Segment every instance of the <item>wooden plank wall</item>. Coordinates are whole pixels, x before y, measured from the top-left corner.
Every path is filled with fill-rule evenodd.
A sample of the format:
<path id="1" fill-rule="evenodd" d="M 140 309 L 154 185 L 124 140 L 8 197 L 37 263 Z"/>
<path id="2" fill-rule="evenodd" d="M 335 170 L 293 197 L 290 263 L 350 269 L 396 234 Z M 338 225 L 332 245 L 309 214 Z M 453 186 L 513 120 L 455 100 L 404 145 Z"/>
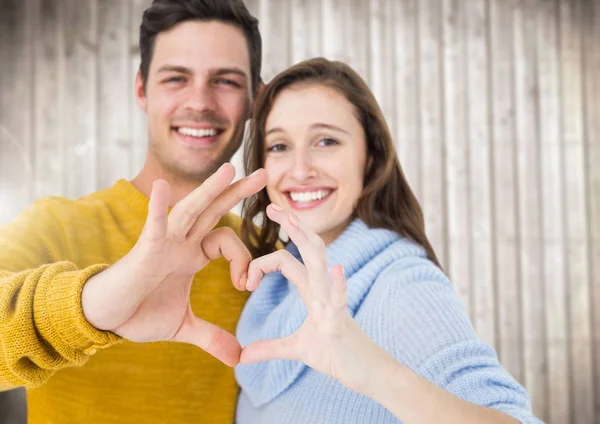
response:
<path id="1" fill-rule="evenodd" d="M 547 423 L 600 423 L 600 90 L 600 1 L 586 0 L 246 0 L 251 11 L 260 19 L 264 41 L 264 78 L 267 82 L 279 71 L 300 60 L 319 55 L 348 62 L 367 79 L 388 118 L 404 168 L 424 208 L 431 239 L 481 337 L 497 347 L 502 363 L 529 389 L 536 414 Z M 0 222 L 8 221 L 34 199 L 48 194 L 75 197 L 112 184 L 118 177 L 133 177 L 144 161 L 145 121 L 133 99 L 133 80 L 139 61 L 137 42 L 140 15 L 150 0 L 0 0 Z M 233 160 L 239 168 L 242 159 L 238 153 Z"/>

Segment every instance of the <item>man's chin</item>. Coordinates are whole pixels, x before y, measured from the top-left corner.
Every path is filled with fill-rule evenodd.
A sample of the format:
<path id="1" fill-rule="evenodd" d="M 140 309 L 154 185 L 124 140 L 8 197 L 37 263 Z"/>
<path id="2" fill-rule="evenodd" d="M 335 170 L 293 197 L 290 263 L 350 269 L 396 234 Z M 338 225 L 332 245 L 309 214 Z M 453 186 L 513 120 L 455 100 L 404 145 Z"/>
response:
<path id="1" fill-rule="evenodd" d="M 191 161 L 189 157 L 183 159 L 170 164 L 168 167 L 169 172 L 184 180 L 188 180 L 196 182 L 202 182 L 219 169 L 219 167 L 231 159 L 223 156 L 224 155 L 220 155 L 216 158 L 208 158 L 203 160 Z"/>

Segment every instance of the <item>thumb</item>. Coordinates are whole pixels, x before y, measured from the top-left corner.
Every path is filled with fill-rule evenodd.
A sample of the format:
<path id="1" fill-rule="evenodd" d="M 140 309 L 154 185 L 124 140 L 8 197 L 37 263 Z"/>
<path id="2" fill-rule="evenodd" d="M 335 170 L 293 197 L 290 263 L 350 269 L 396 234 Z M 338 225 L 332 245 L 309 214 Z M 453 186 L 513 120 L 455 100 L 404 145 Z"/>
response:
<path id="1" fill-rule="evenodd" d="M 233 367 L 239 363 L 241 347 L 237 339 L 230 333 L 223 329 L 196 316 L 189 307 L 183 323 L 178 331 L 173 338 L 172 341 L 188 343 L 197 346 L 205 351 L 228 366 Z"/>
<path id="2" fill-rule="evenodd" d="M 156 180 L 152 186 L 152 190 L 149 202 L 147 219 L 142 232 L 141 237 L 147 238 L 150 241 L 161 240 L 166 236 L 168 224 L 168 211 L 171 193 L 169 184 L 164 180 Z"/>
<path id="3" fill-rule="evenodd" d="M 285 338 L 265 340 L 256 341 L 245 346 L 242 350 L 240 358 L 240 363 L 250 363 L 278 359 L 284 359 L 299 360 L 296 355 L 297 351 L 295 347 L 295 340 L 294 335 Z"/>

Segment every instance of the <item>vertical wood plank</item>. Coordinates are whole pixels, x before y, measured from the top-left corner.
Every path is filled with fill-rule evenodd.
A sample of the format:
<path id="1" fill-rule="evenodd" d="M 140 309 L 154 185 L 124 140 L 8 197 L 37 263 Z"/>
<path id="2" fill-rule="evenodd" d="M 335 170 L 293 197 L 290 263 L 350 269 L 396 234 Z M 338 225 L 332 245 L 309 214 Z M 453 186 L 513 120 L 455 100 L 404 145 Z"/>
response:
<path id="1" fill-rule="evenodd" d="M 420 174 L 421 152 L 419 116 L 419 90 L 418 86 L 419 74 L 418 29 L 417 0 L 400 0 L 394 3 L 393 14 L 394 29 L 393 38 L 394 42 L 395 108 L 395 136 L 396 146 L 401 164 L 408 181 L 416 196 L 422 201 L 422 194 Z"/>
<path id="2" fill-rule="evenodd" d="M 337 28 L 337 22 L 332 23 L 335 29 L 328 29 L 323 21 L 324 19 L 331 20 L 331 16 L 323 17 L 324 7 L 321 3 L 321 0 L 289 0 L 290 25 L 289 44 L 291 51 L 289 54 L 290 64 L 294 64 L 315 57 L 324 55 L 324 49 L 323 45 L 325 41 L 322 35 L 324 30 L 333 31 Z"/>
<path id="3" fill-rule="evenodd" d="M 385 17 L 386 9 L 386 0 L 371 0 L 369 3 L 368 24 L 369 28 L 369 61 L 370 67 L 367 81 L 385 116 L 390 117 L 391 112 L 387 94 L 389 93 L 392 88 L 388 79 L 389 74 L 385 58 L 387 57 L 386 46 L 386 21 Z"/>
<path id="4" fill-rule="evenodd" d="M 518 381 L 523 381 L 522 362 L 522 349 L 520 285 L 518 256 L 517 211 L 517 200 L 518 190 L 515 159 L 515 123 L 514 84 L 513 15 L 515 1 L 492 2 L 490 28 L 491 33 L 492 81 L 492 93 L 494 101 L 492 108 L 493 174 L 493 186 L 495 249 L 495 275 L 498 295 L 497 302 L 498 309 L 499 355 L 503 364 Z"/>
<path id="5" fill-rule="evenodd" d="M 33 197 L 32 189 L 33 181 L 32 150 L 33 121 L 31 89 L 33 85 L 33 27 L 30 23 L 31 5 L 26 1 L 13 0 L 5 3 L 3 12 L 0 16 L 0 74 L 0 144 L 0 224 L 8 222 L 30 203 Z"/>
<path id="6" fill-rule="evenodd" d="M 32 180 L 30 153 L 31 121 L 32 123 L 30 88 L 32 84 L 32 42 L 31 38 L 32 28 L 28 23 L 27 2 L 21 0 L 3 1 L 0 16 L 0 191 L 0 226 L 12 220 L 31 200 L 29 190 Z M 0 392 L 0 422 L 20 424 L 27 422 L 27 407 L 25 390 L 21 388 Z"/>
<path id="7" fill-rule="evenodd" d="M 37 16 L 34 25 L 36 29 L 35 52 L 36 61 L 35 68 L 35 152 L 34 161 L 35 183 L 35 197 L 54 195 L 62 195 L 64 186 L 63 182 L 64 172 L 63 153 L 64 127 L 62 111 L 64 104 L 63 88 L 65 75 L 64 46 L 62 14 L 59 0 L 40 0 Z"/>
<path id="8" fill-rule="evenodd" d="M 587 216 L 584 147 L 583 96 L 581 41 L 580 31 L 582 18 L 581 2 L 577 0 L 560 1 L 560 23 L 561 103 L 562 135 L 564 170 L 564 198 L 566 225 L 566 251 L 568 287 L 568 303 L 570 334 L 570 391 L 572 395 L 572 416 L 570 422 L 580 424 L 593 422 L 593 403 L 594 395 L 591 347 L 590 297 L 588 257 Z"/>
<path id="9" fill-rule="evenodd" d="M 443 159 L 444 153 L 444 126 L 442 112 L 442 77 L 441 34 L 442 25 L 441 18 L 441 0 L 420 0 L 419 5 L 420 69 L 420 79 L 419 83 L 421 139 L 422 150 L 421 159 L 422 202 L 424 211 L 427 233 L 432 244 L 443 267 L 447 269 L 446 258 L 446 230 L 445 215 L 446 193 L 444 187 L 445 163 Z"/>
<path id="10" fill-rule="evenodd" d="M 128 51 L 129 55 L 128 74 L 128 90 L 129 120 L 132 149 L 131 163 L 132 175 L 137 174 L 142 168 L 146 159 L 147 145 L 147 120 L 146 116 L 138 106 L 135 96 L 135 78 L 140 66 L 139 33 L 143 13 L 151 4 L 151 0 L 130 0 L 129 19 Z"/>
<path id="11" fill-rule="evenodd" d="M 565 423 L 570 421 L 569 375 L 569 361 L 567 344 L 566 271 L 565 264 L 564 211 L 561 205 L 564 194 L 562 183 L 563 166 L 561 161 L 562 151 L 560 140 L 561 127 L 559 97 L 560 97 L 558 12 L 558 2 L 543 1 L 539 3 L 538 26 L 538 66 L 540 114 L 541 152 L 540 159 L 542 188 L 541 192 L 543 217 L 544 267 L 543 272 L 546 290 L 545 303 L 548 364 L 548 391 L 549 423 Z"/>
<path id="12" fill-rule="evenodd" d="M 90 0 L 69 0 L 63 2 L 65 47 L 65 65 L 66 73 L 69 77 L 64 85 L 65 101 L 61 114 L 69 118 L 67 130 L 64 135 L 64 158 L 66 169 L 62 172 L 66 174 L 65 195 L 72 198 L 77 198 L 95 191 L 97 186 L 96 173 L 97 126 L 96 117 L 97 95 L 96 74 L 98 54 L 97 31 L 97 2 Z"/>
<path id="13" fill-rule="evenodd" d="M 12 171 L 9 167 L 13 161 L 8 158 L 11 154 L 9 148 L 12 143 L 9 139 L 13 137 L 8 124 L 10 117 L 9 113 L 12 93 L 7 88 L 0 91 L 0 225 L 10 220 L 11 211 L 9 206 L 11 195 L 9 191 L 7 181 L 8 181 Z M 0 16 L 0 55 L 0 87 L 9 87 L 10 78 L 14 78 L 14 72 L 11 68 L 9 58 L 13 53 L 12 49 L 20 46 L 11 38 L 16 35 L 16 31 L 12 30 L 10 23 L 15 21 L 15 5 L 9 4 L 3 4 L 4 11 Z M 0 395 L 0 399 L 7 398 Z M 2 405 L 3 400 L 0 400 L 0 405 Z"/>
<path id="14" fill-rule="evenodd" d="M 260 0 L 259 7 L 259 14 L 260 26 L 263 42 L 263 79 L 267 82 L 271 80 L 276 74 L 282 71 L 290 65 L 292 56 L 290 50 L 291 41 L 290 39 L 289 26 L 291 15 L 289 8 L 289 2 L 284 2 L 272 0 Z"/>
<path id="15" fill-rule="evenodd" d="M 338 60 L 345 61 L 346 44 L 344 38 L 344 29 L 347 23 L 346 21 L 340 18 L 344 13 L 345 6 L 349 3 L 343 0 L 321 0 L 321 5 L 320 16 L 311 16 L 312 20 L 319 20 L 321 25 L 320 33 L 322 37 L 322 56 L 332 60 Z"/>
<path id="16" fill-rule="evenodd" d="M 469 206 L 471 221 L 471 246 L 475 255 L 471 263 L 472 287 L 472 317 L 476 330 L 481 338 L 492 345 L 497 346 L 496 328 L 497 324 L 495 309 L 496 298 L 494 284 L 492 206 L 491 123 L 491 105 L 493 101 L 491 90 L 490 72 L 491 66 L 490 52 L 488 48 L 490 40 L 489 27 L 489 0 L 469 0 L 466 7 L 468 11 L 467 22 L 467 55 L 470 59 L 467 66 L 469 165 L 469 181 L 470 189 Z"/>
<path id="17" fill-rule="evenodd" d="M 347 61 L 361 76 L 363 79 L 368 80 L 369 74 L 369 37 L 368 22 L 365 18 L 368 14 L 369 3 L 360 0 L 344 0 L 343 18 L 345 22 L 343 31 L 346 44 L 344 53 Z"/>
<path id="18" fill-rule="evenodd" d="M 293 16 L 290 27 L 291 47 L 291 60 L 294 64 L 314 56 L 311 47 L 311 40 L 316 35 L 309 32 L 309 23 L 311 19 L 310 10 L 310 3 L 314 3 L 314 0 L 309 1 L 305 0 L 290 0 L 290 12 Z M 263 32 L 263 41 L 265 36 Z"/>
<path id="19" fill-rule="evenodd" d="M 97 158 L 98 188 L 106 188 L 112 186 L 117 179 L 132 177 L 131 162 L 131 142 L 129 130 L 128 116 L 129 102 L 131 94 L 128 90 L 129 43 L 128 18 L 128 2 L 117 0 L 104 0 L 98 3 L 99 56 L 98 83 L 99 87 L 97 117 Z"/>
<path id="20" fill-rule="evenodd" d="M 515 70 L 516 142 L 519 195 L 518 202 L 518 228 L 521 252 L 519 267 L 522 295 L 523 321 L 523 381 L 529 392 L 534 413 L 543 421 L 547 421 L 547 403 L 548 385 L 546 373 L 547 364 L 544 311 L 544 288 L 542 271 L 543 255 L 541 211 L 540 182 L 541 171 L 539 163 L 540 151 L 539 116 L 537 66 L 536 19 L 537 8 L 536 1 L 522 2 L 516 7 L 514 16 L 515 50 Z"/>
<path id="21" fill-rule="evenodd" d="M 471 296 L 470 261 L 472 254 L 469 235 L 471 218 L 468 204 L 469 194 L 467 119 L 466 74 L 466 12 L 464 0 L 443 0 L 444 62 L 444 114 L 447 149 L 446 160 L 446 179 L 448 226 L 448 270 L 458 295 L 470 316 Z"/>
<path id="22" fill-rule="evenodd" d="M 584 3 L 582 23 L 580 27 L 584 37 L 583 41 L 584 45 L 583 54 L 584 70 L 585 132 L 586 137 L 585 154 L 587 161 L 585 165 L 587 188 L 587 216 L 589 248 L 588 258 L 589 262 L 592 311 L 593 364 L 594 370 L 591 374 L 595 383 L 594 392 L 594 416 L 595 422 L 600 421 L 600 260 L 600 196 L 600 133 L 600 49 L 598 43 L 600 39 L 600 4 L 591 1 Z"/>
<path id="23" fill-rule="evenodd" d="M 258 19 L 259 15 L 259 1 L 261 0 L 244 0 L 244 3 L 248 9 L 251 14 Z"/>

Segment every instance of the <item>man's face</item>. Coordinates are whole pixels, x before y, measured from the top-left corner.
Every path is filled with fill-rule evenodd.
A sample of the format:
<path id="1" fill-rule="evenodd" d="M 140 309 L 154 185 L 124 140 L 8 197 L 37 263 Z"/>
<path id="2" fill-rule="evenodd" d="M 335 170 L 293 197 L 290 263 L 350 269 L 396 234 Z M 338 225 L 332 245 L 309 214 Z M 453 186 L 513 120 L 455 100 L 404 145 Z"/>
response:
<path id="1" fill-rule="evenodd" d="M 202 181 L 223 163 L 228 161 L 238 148 L 242 140 L 245 121 L 249 115 L 251 100 L 250 59 L 246 40 L 242 31 L 231 25 L 218 22 L 187 21 L 159 34 L 155 40 L 154 51 L 147 78 L 145 92 L 139 72 L 136 83 L 136 93 L 139 106 L 148 115 L 148 131 L 149 143 L 148 160 L 152 166 L 182 179 Z"/>

